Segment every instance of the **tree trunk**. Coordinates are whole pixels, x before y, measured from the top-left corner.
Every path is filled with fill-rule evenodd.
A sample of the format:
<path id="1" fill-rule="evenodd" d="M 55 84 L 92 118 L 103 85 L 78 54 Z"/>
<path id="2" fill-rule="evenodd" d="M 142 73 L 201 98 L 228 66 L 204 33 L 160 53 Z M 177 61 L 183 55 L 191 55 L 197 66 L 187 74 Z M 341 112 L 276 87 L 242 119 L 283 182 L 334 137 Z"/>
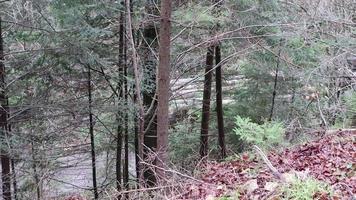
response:
<path id="1" fill-rule="evenodd" d="M 282 48 L 280 48 L 278 53 L 276 69 L 275 70 L 274 86 L 273 89 L 272 98 L 270 114 L 268 121 L 271 121 L 273 117 L 274 110 L 275 104 L 275 99 L 277 92 L 277 87 L 278 77 L 280 61 L 281 49 Z"/>
<path id="2" fill-rule="evenodd" d="M 118 64 L 119 70 L 118 97 L 118 103 L 117 124 L 117 134 L 116 139 L 117 143 L 116 150 L 116 186 L 117 192 L 121 193 L 120 192 L 122 188 L 122 179 L 121 166 L 122 144 L 122 140 L 123 136 L 122 133 L 124 129 L 123 125 L 122 114 L 120 107 L 120 102 L 123 98 L 123 79 L 126 78 L 123 73 L 124 67 L 124 35 L 125 37 L 124 23 L 125 17 L 124 19 L 124 14 L 123 10 L 120 14 L 119 37 L 119 55 Z M 121 195 L 117 195 L 117 199 L 121 199 Z"/>
<path id="3" fill-rule="evenodd" d="M 10 162 L 11 166 L 12 183 L 13 189 L 13 194 L 14 200 L 18 200 L 18 198 L 17 194 L 18 194 L 17 190 L 17 186 L 16 171 L 16 165 L 15 161 L 16 162 L 14 158 L 12 158 Z M 12 131 L 12 127 L 11 124 L 8 124 L 8 131 L 10 132 Z M 10 118 L 10 114 L 8 112 L 8 118 Z M 12 146 L 13 145 L 10 145 L 10 149 L 13 149 Z M 9 103 L 8 104 L 9 106 Z"/>
<path id="4" fill-rule="evenodd" d="M 128 110 L 125 110 L 124 117 L 124 156 L 123 177 L 123 184 L 126 190 L 129 190 L 129 149 L 128 144 L 129 146 L 128 133 L 129 129 L 128 122 Z M 127 48 L 126 43 L 127 42 L 123 41 L 123 69 L 124 67 L 123 76 L 123 81 L 124 89 L 123 87 L 124 99 L 124 104 L 127 109 L 128 105 L 128 98 L 129 100 L 128 91 L 128 83 L 127 79 L 128 73 L 128 69 L 126 61 L 127 59 L 127 54 L 126 50 Z M 128 199 L 130 194 L 126 193 L 124 197 L 124 199 Z M 124 16 L 123 14 L 122 19 L 122 23 L 124 23 Z M 124 24 L 123 25 L 122 29 L 125 30 L 125 24 Z"/>
<path id="5" fill-rule="evenodd" d="M 202 112 L 201 132 L 200 153 L 201 158 L 205 158 L 207 156 L 208 152 L 208 141 L 209 127 L 210 109 L 211 93 L 212 75 L 212 71 L 214 59 L 214 46 L 209 46 L 207 52 L 206 59 L 206 63 L 204 81 L 203 101 Z"/>
<path id="6" fill-rule="evenodd" d="M 89 112 L 89 131 L 91 147 L 91 151 L 92 167 L 92 176 L 93 188 L 94 198 L 95 200 L 98 199 L 97 179 L 96 176 L 96 155 L 95 151 L 94 132 L 94 126 L 92 110 L 92 94 L 91 75 L 91 71 L 90 66 L 87 67 L 88 73 L 88 92 Z"/>
<path id="7" fill-rule="evenodd" d="M 171 20 L 172 4 L 171 0 L 161 0 L 161 16 L 160 37 L 158 76 L 158 99 L 157 122 L 157 146 L 158 158 L 157 167 L 158 165 L 157 173 L 161 180 L 165 180 L 164 168 L 165 168 L 167 161 L 168 136 L 169 120 L 169 99 L 170 77 L 170 50 L 171 42 L 170 44 L 171 28 Z"/>
<path id="8" fill-rule="evenodd" d="M 218 134 L 218 141 L 220 152 L 221 159 L 225 158 L 226 156 L 225 136 L 224 129 L 223 109 L 222 98 L 222 67 L 220 61 L 221 63 L 221 54 L 220 45 L 215 46 L 215 65 L 219 65 L 216 68 L 216 75 L 215 73 L 216 79 L 216 103 L 217 109 L 216 107 L 217 114 Z"/>
<path id="9" fill-rule="evenodd" d="M 1 132 L 2 146 L 6 145 L 5 141 L 8 134 L 8 114 L 9 112 L 8 103 L 5 86 L 6 85 L 5 81 L 5 77 L 6 71 L 5 73 L 4 56 L 4 47 L 2 35 L 2 21 L 0 17 L 0 84 L 1 88 L 0 93 L 0 105 L 1 103 L 2 107 L 0 110 L 0 124 Z M 10 161 L 10 157 L 7 152 L 6 147 L 2 147 L 0 150 L 1 161 L 2 171 L 2 183 L 3 199 L 6 200 L 10 200 L 12 199 L 11 194 L 11 184 Z"/>
<path id="10" fill-rule="evenodd" d="M 145 25 L 143 33 L 144 39 L 144 47 L 142 53 L 143 60 L 144 78 L 143 83 L 148 89 L 143 90 L 143 102 L 146 109 L 145 112 L 145 121 L 144 154 L 144 161 L 149 162 L 155 166 L 156 160 L 151 158 L 153 157 L 157 147 L 157 117 L 156 113 L 157 107 L 157 101 L 155 97 L 156 91 L 156 83 L 157 59 L 155 56 L 158 48 L 157 33 L 157 29 L 155 23 L 155 19 L 151 16 L 155 16 L 160 15 L 155 3 L 151 0 L 147 0 L 146 3 L 145 9 L 148 14 L 146 20 L 148 23 Z M 144 177 L 146 185 L 151 187 L 156 184 L 156 180 L 155 171 L 150 166 L 144 166 Z"/>
<path id="11" fill-rule="evenodd" d="M 134 137 L 135 153 L 135 166 L 137 183 L 141 182 L 140 181 L 140 176 L 141 178 L 140 171 L 140 159 L 139 154 L 140 156 L 139 137 L 139 123 L 138 116 L 136 115 L 134 115 L 134 133 L 135 139 Z M 136 94 L 134 94 L 134 103 L 137 104 L 137 101 Z M 136 188 L 139 189 L 139 185 L 138 183 Z"/>
<path id="12" fill-rule="evenodd" d="M 41 188 L 40 183 L 41 185 L 39 178 L 37 170 L 37 166 L 36 161 L 37 163 L 36 154 L 37 154 L 35 150 L 34 141 L 34 139 L 33 138 L 31 143 L 32 157 L 32 165 L 34 176 L 35 183 L 36 187 L 36 190 L 37 200 L 40 200 L 41 198 Z"/>
<path id="13" fill-rule="evenodd" d="M 18 200 L 17 191 L 17 187 L 16 172 L 16 167 L 15 160 L 13 159 L 11 159 L 11 169 L 12 173 L 13 185 L 14 196 L 14 200 Z"/>
<path id="14" fill-rule="evenodd" d="M 124 126 L 125 124 L 124 131 L 124 161 L 125 159 L 123 170 L 123 183 L 125 187 L 126 190 L 129 190 L 129 151 L 128 142 L 129 144 L 128 136 L 128 132 L 129 128 L 128 123 L 128 111 L 126 111 L 125 113 Z M 128 105 L 128 83 L 126 78 L 127 76 L 127 66 L 125 63 L 124 68 L 124 77 L 125 75 L 124 84 L 125 88 L 124 89 L 124 96 L 125 106 L 127 109 Z M 129 195 L 127 192 L 125 195 L 125 199 L 128 199 Z M 125 54 L 125 61 L 126 59 L 126 52 Z"/>
<path id="15" fill-rule="evenodd" d="M 134 69 L 135 89 L 136 100 L 137 104 L 139 113 L 138 114 L 138 131 L 137 135 L 138 149 L 138 153 L 139 159 L 143 158 L 144 126 L 144 110 L 142 98 L 141 93 L 141 78 L 138 67 L 138 60 L 137 53 L 134 42 L 133 37 L 131 13 L 130 4 L 130 0 L 125 0 L 127 17 L 127 23 L 126 27 L 127 35 L 127 41 L 129 42 L 131 50 L 132 61 L 133 71 Z M 140 177 L 139 178 L 139 182 L 143 183 L 143 180 L 142 173 L 139 173 Z"/>

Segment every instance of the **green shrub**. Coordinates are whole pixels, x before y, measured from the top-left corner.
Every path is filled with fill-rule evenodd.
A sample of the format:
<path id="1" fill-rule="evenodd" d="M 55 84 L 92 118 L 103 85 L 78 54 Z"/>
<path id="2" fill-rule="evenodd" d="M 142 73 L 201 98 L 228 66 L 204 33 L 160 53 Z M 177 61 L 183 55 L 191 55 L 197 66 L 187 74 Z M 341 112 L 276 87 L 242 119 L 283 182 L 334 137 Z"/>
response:
<path id="1" fill-rule="evenodd" d="M 234 129 L 235 134 L 239 136 L 244 142 L 255 144 L 262 147 L 267 148 L 283 142 L 285 129 L 282 123 L 274 122 L 265 122 L 264 124 L 260 125 L 251 121 L 249 118 L 243 118 L 239 116 L 235 116 L 235 123 L 236 127 Z"/>
<path id="2" fill-rule="evenodd" d="M 199 135 L 198 129 L 196 129 L 186 121 L 181 124 L 177 124 L 174 129 L 170 129 L 169 140 L 169 148 L 170 146 L 169 155 L 170 160 L 175 166 L 182 167 L 188 169 L 194 168 L 196 160 L 199 160 L 199 153 L 197 152 L 199 149 L 200 133 Z"/>
<path id="3" fill-rule="evenodd" d="M 356 94 L 353 93 L 353 94 L 346 96 L 344 101 L 346 105 L 347 125 L 352 127 L 356 126 Z"/>
<path id="4" fill-rule="evenodd" d="M 323 182 L 316 180 L 312 178 L 308 178 L 305 180 L 299 179 L 295 179 L 292 183 L 286 186 L 282 187 L 283 199 L 304 200 L 311 200 L 315 198 L 313 198 L 317 193 L 326 194 L 330 195 L 332 191 L 331 190 L 330 186 Z"/>

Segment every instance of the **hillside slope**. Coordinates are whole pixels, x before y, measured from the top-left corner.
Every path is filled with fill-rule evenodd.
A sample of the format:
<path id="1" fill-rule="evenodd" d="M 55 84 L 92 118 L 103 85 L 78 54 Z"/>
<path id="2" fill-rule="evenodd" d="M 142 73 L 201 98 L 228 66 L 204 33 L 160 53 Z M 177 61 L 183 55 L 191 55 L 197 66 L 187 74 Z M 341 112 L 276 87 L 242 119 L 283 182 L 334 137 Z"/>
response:
<path id="1" fill-rule="evenodd" d="M 251 156 L 252 158 L 246 155 L 242 156 L 238 160 L 219 163 L 208 163 L 205 171 L 200 178 L 203 182 L 195 183 L 190 183 L 184 190 L 181 195 L 174 197 L 181 199 L 281 199 L 296 199 L 288 197 L 285 188 L 295 186 L 296 180 L 302 185 L 307 184 L 308 180 L 314 180 L 318 183 L 328 185 L 331 191 L 319 192 L 315 192 L 310 199 L 355 199 L 356 187 L 356 179 L 355 175 L 356 163 L 356 131 L 337 131 L 333 133 L 326 135 L 321 139 L 288 149 L 280 153 L 272 152 L 268 153 L 268 158 L 283 176 L 283 180 L 279 179 L 271 173 L 259 155 Z"/>

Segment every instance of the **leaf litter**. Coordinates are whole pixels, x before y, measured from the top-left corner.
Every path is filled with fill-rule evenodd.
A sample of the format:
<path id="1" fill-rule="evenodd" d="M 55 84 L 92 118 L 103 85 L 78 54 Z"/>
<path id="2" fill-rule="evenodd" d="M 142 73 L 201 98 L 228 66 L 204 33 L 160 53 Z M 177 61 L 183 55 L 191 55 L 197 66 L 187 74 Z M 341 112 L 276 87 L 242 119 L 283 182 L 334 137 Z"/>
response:
<path id="1" fill-rule="evenodd" d="M 318 192 L 314 195 L 314 199 L 326 200 L 331 199 L 333 200 L 354 199 L 356 191 L 356 178 L 355 174 L 356 166 L 356 150 L 355 131 L 339 131 L 339 132 L 327 135 L 320 139 L 296 147 L 285 149 L 282 153 L 272 152 L 268 153 L 268 159 L 288 180 L 292 175 L 302 179 L 309 176 L 330 185 L 333 191 L 332 195 Z M 242 200 L 255 199 L 280 199 L 284 196 L 277 189 L 279 185 L 287 184 L 276 178 L 263 162 L 258 157 L 249 158 L 244 154 L 238 160 L 219 163 L 217 162 L 210 162 L 206 164 L 206 171 L 199 177 L 204 183 L 190 183 L 186 185 L 178 199 L 192 199 L 196 200 L 205 199 L 213 199 L 213 197 L 228 197 Z"/>

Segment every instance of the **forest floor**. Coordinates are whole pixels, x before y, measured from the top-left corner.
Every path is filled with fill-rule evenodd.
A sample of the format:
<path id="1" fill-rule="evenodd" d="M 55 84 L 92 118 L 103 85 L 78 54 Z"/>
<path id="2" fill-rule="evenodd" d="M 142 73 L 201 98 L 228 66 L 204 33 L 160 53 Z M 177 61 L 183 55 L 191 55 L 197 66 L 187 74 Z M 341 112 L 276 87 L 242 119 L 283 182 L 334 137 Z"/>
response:
<path id="1" fill-rule="evenodd" d="M 269 152 L 267 156 L 273 165 L 282 174 L 283 179 L 277 178 L 271 171 L 263 161 L 259 155 L 246 154 L 233 161 L 226 161 L 221 163 L 213 162 L 208 163 L 205 170 L 199 177 L 200 182 L 191 182 L 185 186 L 184 192 L 174 197 L 174 199 L 212 199 L 217 200 L 240 199 L 285 199 L 285 192 L 284 188 L 293 183 L 287 180 L 299 180 L 302 184 L 311 179 L 325 183 L 330 187 L 332 192 L 316 192 L 312 198 L 324 200 L 325 199 L 355 199 L 356 187 L 356 178 L 355 174 L 356 166 L 356 131 L 338 131 L 331 134 L 324 135 L 322 138 L 305 144 L 285 149 L 281 152 Z"/>

